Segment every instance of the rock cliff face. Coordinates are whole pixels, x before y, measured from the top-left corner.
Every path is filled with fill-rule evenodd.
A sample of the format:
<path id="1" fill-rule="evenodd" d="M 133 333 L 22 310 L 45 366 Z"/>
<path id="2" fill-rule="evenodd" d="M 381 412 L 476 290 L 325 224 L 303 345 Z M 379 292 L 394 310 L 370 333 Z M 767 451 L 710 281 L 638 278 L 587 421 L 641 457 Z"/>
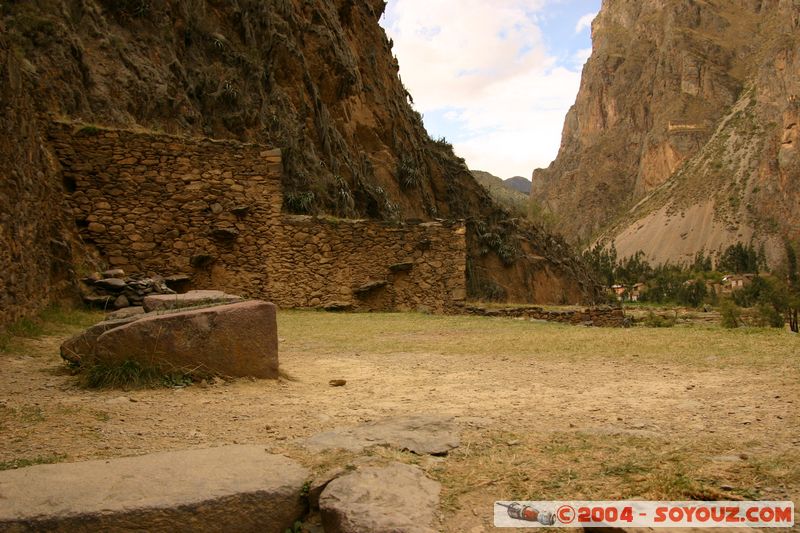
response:
<path id="1" fill-rule="evenodd" d="M 800 214 L 799 173 L 797 150 L 798 94 L 800 90 L 800 4 L 795 0 L 606 0 L 593 26 L 593 52 L 584 69 L 579 95 L 565 122 L 559 156 L 548 168 L 534 171 L 532 195 L 557 215 L 569 240 L 585 243 L 601 237 L 615 242 L 619 255 L 629 255 L 641 249 L 654 261 L 684 261 L 698 251 L 714 252 L 737 241 L 765 244 L 768 255 L 776 256 L 781 238 L 797 239 Z"/>
<path id="2" fill-rule="evenodd" d="M 377 23 L 386 5 L 382 0 L 166 0 L 42 0 L 0 3 L 2 74 L 3 126 L 8 133 L 0 143 L 5 188 L 0 198 L 9 221 L 4 221 L 1 238 L 8 242 L 36 234 L 37 238 L 26 252 L 33 264 L 50 265 L 33 258 L 53 255 L 47 246 L 73 223 L 59 195 L 56 158 L 40 134 L 50 117 L 106 126 L 255 142 L 283 150 L 284 212 L 304 214 L 331 214 L 346 218 L 401 219 L 465 218 L 476 231 L 469 243 L 473 296 L 492 296 L 526 301 L 591 300 L 595 293 L 591 280 L 566 246 L 535 228 L 516 222 L 478 185 L 448 144 L 430 139 L 399 78 L 391 43 Z M 18 277 L 3 279 L 4 290 L 27 292 L 31 284 L 47 285 L 44 274 L 29 283 Z M 33 219 L 46 206 L 53 215 L 44 220 Z M 13 247 L 3 266 L 23 253 Z"/>

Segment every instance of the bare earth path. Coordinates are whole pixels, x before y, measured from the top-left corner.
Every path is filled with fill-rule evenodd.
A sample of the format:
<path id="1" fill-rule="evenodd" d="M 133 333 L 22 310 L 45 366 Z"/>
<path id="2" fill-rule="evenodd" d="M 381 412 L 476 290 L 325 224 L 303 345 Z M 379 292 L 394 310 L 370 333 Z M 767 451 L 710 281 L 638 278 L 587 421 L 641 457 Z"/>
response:
<path id="1" fill-rule="evenodd" d="M 312 455 L 299 446 L 299 439 L 339 426 L 350 426 L 388 416 L 421 413 L 453 414 L 462 429 L 462 446 L 445 458 L 424 458 L 384 449 L 372 449 L 372 456 L 418 464 L 444 485 L 440 528 L 446 531 L 489 531 L 494 499 L 785 499 L 800 502 L 800 338 L 785 331 L 733 330 L 700 327 L 620 330 L 580 328 L 503 319 L 392 314 L 345 315 L 287 310 L 279 314 L 280 363 L 287 377 L 278 381 L 237 380 L 176 389 L 91 391 L 79 388 L 59 360 L 58 346 L 68 333 L 18 340 L 0 358 L 0 461 L 5 468 L 30 462 L 69 461 L 236 443 L 263 443 L 272 451 L 295 457 L 318 471 L 353 458 L 344 452 Z M 345 387 L 329 387 L 330 379 L 347 379 Z"/>

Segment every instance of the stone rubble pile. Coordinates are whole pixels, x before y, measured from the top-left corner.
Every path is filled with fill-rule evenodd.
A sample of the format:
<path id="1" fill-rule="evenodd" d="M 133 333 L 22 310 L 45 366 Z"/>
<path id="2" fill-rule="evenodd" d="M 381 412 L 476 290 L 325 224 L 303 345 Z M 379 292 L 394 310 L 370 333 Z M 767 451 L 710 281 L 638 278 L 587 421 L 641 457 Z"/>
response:
<path id="1" fill-rule="evenodd" d="M 127 276 L 122 269 L 113 269 L 99 273 L 95 273 L 82 279 L 80 289 L 82 298 L 85 304 L 104 309 L 119 309 L 142 305 L 146 296 L 155 295 L 173 294 L 188 283 L 190 277 L 178 275 L 164 278 L 159 276 L 149 277 L 137 274 Z"/>

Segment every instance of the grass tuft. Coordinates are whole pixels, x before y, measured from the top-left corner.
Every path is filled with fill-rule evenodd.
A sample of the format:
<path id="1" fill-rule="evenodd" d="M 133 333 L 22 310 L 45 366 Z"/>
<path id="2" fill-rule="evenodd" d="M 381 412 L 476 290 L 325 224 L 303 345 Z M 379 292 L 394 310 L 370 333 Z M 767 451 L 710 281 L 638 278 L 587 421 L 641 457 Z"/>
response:
<path id="1" fill-rule="evenodd" d="M 0 353 L 12 351 L 15 347 L 15 339 L 32 339 L 47 335 L 61 335 L 69 333 L 76 328 L 86 328 L 100 321 L 103 315 L 96 311 L 83 307 L 70 307 L 58 305 L 52 305 L 42 310 L 36 316 L 23 318 L 12 324 L 0 334 Z"/>
<path id="2" fill-rule="evenodd" d="M 208 376 L 200 373 L 195 370 L 165 370 L 160 367 L 143 365 L 135 360 L 126 360 L 119 363 L 96 362 L 81 369 L 80 380 L 81 385 L 87 388 L 94 389 L 117 388 L 126 389 L 154 388 L 159 387 L 182 387 L 187 386 Z"/>
<path id="3" fill-rule="evenodd" d="M 95 136 L 102 132 L 100 128 L 94 125 L 86 125 L 81 127 L 76 131 L 76 135 L 87 136 Z"/>
<path id="4" fill-rule="evenodd" d="M 32 458 L 23 458 L 0 462 L 0 471 L 29 467 L 30 466 L 44 464 L 52 464 L 61 462 L 67 458 L 67 456 L 63 454 L 51 454 L 53 455 L 39 456 Z"/>
<path id="5" fill-rule="evenodd" d="M 665 317 L 661 315 L 656 314 L 651 310 L 643 320 L 643 324 L 648 327 L 663 328 L 674 327 L 676 323 L 676 317 Z"/>

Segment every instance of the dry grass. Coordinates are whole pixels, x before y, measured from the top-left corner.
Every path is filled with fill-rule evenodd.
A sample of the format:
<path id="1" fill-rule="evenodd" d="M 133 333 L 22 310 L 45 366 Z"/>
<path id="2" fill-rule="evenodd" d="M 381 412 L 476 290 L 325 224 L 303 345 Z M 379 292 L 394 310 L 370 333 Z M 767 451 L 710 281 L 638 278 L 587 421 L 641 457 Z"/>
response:
<path id="1" fill-rule="evenodd" d="M 772 367 L 777 364 L 797 372 L 800 368 L 800 338 L 781 330 L 753 328 L 731 331 L 714 326 L 700 326 L 671 331 L 649 328 L 589 328 L 555 324 L 540 324 L 522 320 L 465 316 L 434 316 L 410 313 L 346 314 L 300 311 L 282 311 L 279 325 L 282 337 L 297 339 L 305 350 L 314 353 L 329 353 L 340 351 L 384 354 L 401 353 L 484 356 L 489 360 L 505 357 L 515 361 L 546 360 L 579 362 L 604 360 L 659 363 L 666 362 L 704 368 L 725 365 Z"/>
<path id="2" fill-rule="evenodd" d="M 0 332 L 0 353 L 7 352 L 18 352 L 25 349 L 25 339 L 36 339 L 44 336 L 67 335 L 100 321 L 104 315 L 100 312 L 86 308 L 73 308 L 59 305 L 46 308 L 35 317 L 21 319 L 8 327 L 5 331 Z"/>
<path id="3" fill-rule="evenodd" d="M 286 379 L 265 382 L 242 380 L 174 389 L 127 391 L 88 391 L 76 386 L 76 378 L 63 371 L 57 344 L 80 326 L 43 322 L 40 327 L 60 334 L 13 339 L 14 351 L 0 355 L 0 453 L 1 464 L 12 467 L 41 461 L 78 460 L 235 443 L 257 443 L 300 460 L 316 474 L 359 462 L 362 455 L 379 462 L 395 460 L 415 464 L 442 483 L 442 531 L 464 531 L 490 523 L 494 499 L 604 499 L 627 498 L 668 499 L 797 499 L 800 495 L 800 337 L 784 331 L 765 329 L 726 330 L 716 326 L 614 329 L 576 327 L 497 318 L 411 314 L 339 314 L 305 311 L 279 312 L 280 363 Z M 370 419 L 414 413 L 442 413 L 455 416 L 461 431 L 461 446 L 442 459 L 422 456 L 376 447 L 360 455 L 338 451 L 312 454 L 300 445 L 305 437 L 339 426 L 353 426 Z M 329 387 L 333 378 L 347 379 L 346 387 Z M 88 314 L 72 323 L 92 322 L 97 315 Z"/>

